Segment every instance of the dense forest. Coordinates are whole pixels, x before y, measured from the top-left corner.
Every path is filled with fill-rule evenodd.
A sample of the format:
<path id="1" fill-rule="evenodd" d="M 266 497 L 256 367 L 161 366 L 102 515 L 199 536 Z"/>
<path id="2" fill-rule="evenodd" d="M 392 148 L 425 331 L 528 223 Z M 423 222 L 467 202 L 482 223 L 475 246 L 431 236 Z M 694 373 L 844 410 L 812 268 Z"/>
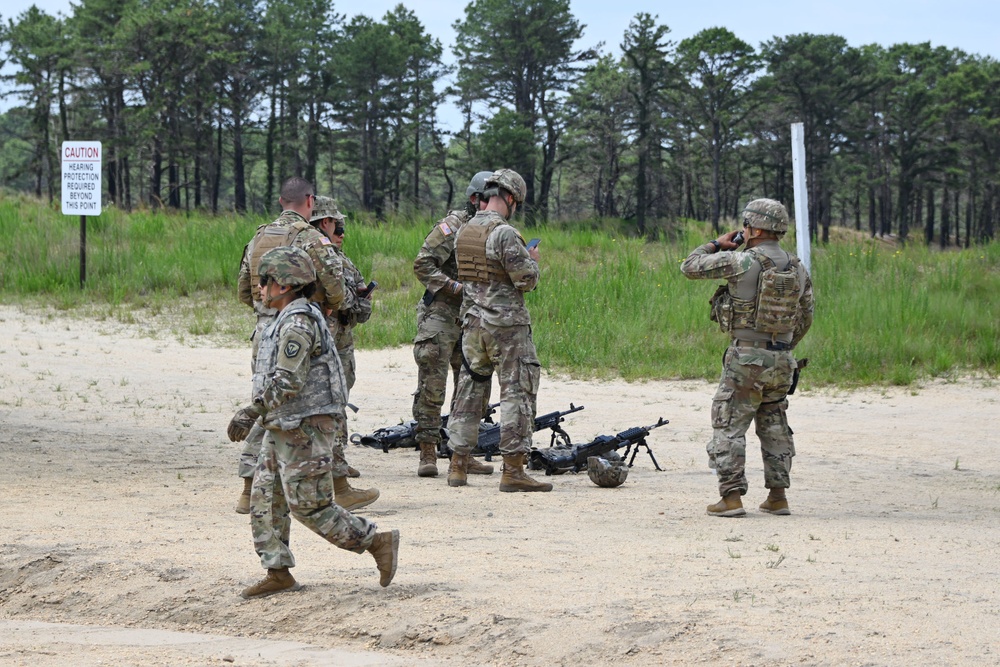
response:
<path id="1" fill-rule="evenodd" d="M 0 186 L 59 198 L 59 144 L 65 140 L 100 140 L 104 148 L 105 201 L 118 206 L 246 212 L 274 210 L 278 185 L 289 175 L 305 176 L 352 211 L 370 211 L 374 216 L 436 214 L 459 203 L 472 173 L 507 165 L 521 172 L 527 183 L 526 221 L 625 219 L 642 235 L 684 217 L 719 221 L 737 215 L 747 198 L 763 196 L 792 201 L 790 122 L 804 122 L 810 214 L 816 239 L 827 240 L 831 223 L 870 233 L 920 239 L 929 244 L 965 246 L 993 238 L 1000 210 L 1000 64 L 994 59 L 927 43 L 853 46 L 838 35 L 799 34 L 773 38 L 754 47 L 719 26 L 676 42 L 660 17 L 637 13 L 618 45 L 581 48 L 586 33 L 565 0 L 472 0 L 455 22 L 454 65 L 447 64 L 442 45 L 402 3 L 379 19 L 339 15 L 330 0 L 80 0 L 66 18 L 31 9 L 0 24 L 5 77 L 3 91 L 16 104 L 0 117 Z M 451 105 L 462 128 L 447 133 L 437 123 L 444 105 Z"/>

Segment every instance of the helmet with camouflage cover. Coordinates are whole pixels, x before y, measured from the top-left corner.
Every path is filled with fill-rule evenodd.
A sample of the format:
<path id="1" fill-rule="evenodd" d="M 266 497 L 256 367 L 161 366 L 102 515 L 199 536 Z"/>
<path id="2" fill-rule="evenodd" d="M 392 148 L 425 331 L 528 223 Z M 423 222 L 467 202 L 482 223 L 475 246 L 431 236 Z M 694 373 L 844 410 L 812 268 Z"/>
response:
<path id="1" fill-rule="evenodd" d="M 629 472 L 629 468 L 617 453 L 610 452 L 602 457 L 588 457 L 588 464 L 587 469 L 589 478 L 598 486 L 610 488 L 619 486 L 625 482 Z"/>
<path id="2" fill-rule="evenodd" d="M 501 187 L 507 190 L 513 195 L 515 202 L 519 205 L 524 202 L 527 192 L 526 184 L 523 178 L 515 171 L 511 169 L 504 168 L 496 171 L 486 180 L 486 186 L 487 190 L 492 188 Z"/>
<path id="3" fill-rule="evenodd" d="M 298 248 L 290 246 L 281 246 L 266 252 L 261 259 L 259 269 L 260 278 L 266 277 L 280 285 L 295 288 L 307 285 L 316 281 L 316 273 L 312 260 L 306 252 Z"/>
<path id="4" fill-rule="evenodd" d="M 332 218 L 339 221 L 343 221 L 345 217 L 338 209 L 335 198 L 322 196 L 316 196 L 310 221 L 312 224 L 327 218 Z"/>
<path id="5" fill-rule="evenodd" d="M 470 182 L 466 192 L 466 196 L 471 196 L 476 194 L 483 195 L 486 188 L 486 182 L 494 173 L 490 171 L 481 171 L 474 175 Z"/>
<path id="6" fill-rule="evenodd" d="M 777 200 L 762 198 L 749 202 L 743 212 L 743 221 L 745 226 L 773 231 L 779 233 L 786 233 L 789 223 L 789 218 L 786 208 Z"/>

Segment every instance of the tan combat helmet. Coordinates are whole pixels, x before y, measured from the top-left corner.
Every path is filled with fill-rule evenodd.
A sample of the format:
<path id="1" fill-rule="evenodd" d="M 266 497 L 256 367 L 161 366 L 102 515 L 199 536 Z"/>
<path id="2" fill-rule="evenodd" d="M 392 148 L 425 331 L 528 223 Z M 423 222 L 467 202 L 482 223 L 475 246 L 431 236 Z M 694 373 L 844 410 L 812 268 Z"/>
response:
<path id="1" fill-rule="evenodd" d="M 304 286 L 316 281 L 317 276 L 312 260 L 306 252 L 293 246 L 281 246 L 266 252 L 261 259 L 259 269 L 259 274 L 262 279 L 266 277 L 279 285 L 294 288 Z"/>
<path id="2" fill-rule="evenodd" d="M 762 198 L 749 202 L 743 212 L 743 222 L 745 226 L 782 233 L 787 231 L 789 223 L 789 218 L 786 208 L 777 200 Z"/>
<path id="3" fill-rule="evenodd" d="M 487 190 L 497 187 L 501 187 L 509 191 L 513 196 L 517 204 L 520 205 L 524 202 L 526 195 L 526 184 L 522 177 L 515 171 L 511 169 L 504 168 L 496 171 L 487 179 L 485 185 Z"/>

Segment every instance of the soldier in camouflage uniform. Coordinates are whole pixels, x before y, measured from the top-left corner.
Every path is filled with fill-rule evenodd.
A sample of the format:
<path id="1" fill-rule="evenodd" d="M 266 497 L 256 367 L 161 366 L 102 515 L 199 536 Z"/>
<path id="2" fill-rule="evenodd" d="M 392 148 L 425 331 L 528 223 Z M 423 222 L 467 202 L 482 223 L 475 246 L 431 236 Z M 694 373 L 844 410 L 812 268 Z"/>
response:
<path id="1" fill-rule="evenodd" d="M 418 386 L 414 394 L 412 414 L 417 423 L 415 437 L 420 447 L 418 477 L 435 477 L 438 473 L 436 462 L 440 440 L 441 414 L 447 391 L 447 381 L 450 367 L 456 388 L 461 364 L 461 327 L 462 283 L 458 281 L 458 270 L 455 258 L 455 237 L 462 226 L 488 204 L 489 198 L 485 193 L 485 182 L 493 173 L 484 171 L 476 174 L 469 183 L 465 210 L 453 210 L 428 233 L 413 265 L 415 277 L 425 286 L 425 295 L 417 305 L 417 331 L 414 341 L 414 358 L 418 367 Z M 474 474 L 492 474 L 494 467 L 470 457 L 466 472 Z M 489 401 L 490 384 L 485 384 L 484 410 Z"/>
<path id="2" fill-rule="evenodd" d="M 266 432 L 253 484 L 251 500 L 251 522 L 255 549 L 268 576 L 240 593 L 246 599 L 300 588 L 289 570 L 296 562 L 288 546 L 291 516 L 336 546 L 359 553 L 371 551 L 379 568 L 381 586 L 387 586 L 394 576 L 398 560 L 399 531 L 378 532 L 374 523 L 350 513 L 334 501 L 337 487 L 346 485 L 346 463 L 342 457 L 346 394 L 346 388 L 333 340 L 320 307 L 308 300 L 317 284 L 312 258 L 298 247 L 280 246 L 265 253 L 259 263 L 259 293 L 263 305 L 276 310 L 275 320 L 261 332 L 253 380 L 252 403 L 240 412 L 260 417 Z"/>
<path id="3" fill-rule="evenodd" d="M 360 272 L 343 251 L 346 217 L 340 212 L 333 198 L 320 196 L 316 200 L 310 222 L 331 241 L 343 265 L 344 287 L 344 300 L 339 311 L 331 311 L 328 315 L 331 332 L 335 332 L 336 347 L 342 364 L 349 394 L 356 381 L 356 369 L 353 330 L 356 325 L 367 322 L 372 313 L 372 301 L 366 290 L 366 281 Z"/>
<path id="4" fill-rule="evenodd" d="M 497 189 L 486 208 L 459 229 L 455 243 L 459 279 L 463 286 L 463 327 L 461 344 L 464 368 L 459 377 L 449 428 L 454 452 L 448 474 L 448 486 L 467 485 L 467 468 L 472 449 L 478 441 L 478 425 L 482 415 L 483 395 L 495 369 L 498 373 L 501 395 L 500 449 L 503 456 L 503 468 L 499 488 L 505 492 L 551 491 L 553 485 L 536 481 L 525 473 L 524 464 L 531 445 L 540 375 L 540 366 L 531 336 L 530 317 L 524 301 L 524 293 L 535 289 L 539 280 L 538 249 L 527 250 L 523 237 L 508 222 L 526 196 L 526 186 L 520 175 L 510 169 L 500 169 L 487 180 L 486 189 Z"/>
<path id="5" fill-rule="evenodd" d="M 288 245 L 304 250 L 311 258 L 318 277 L 316 292 L 313 298 L 325 309 L 338 311 L 344 300 L 343 265 L 331 241 L 309 224 L 315 199 L 312 186 L 307 180 L 293 176 L 282 185 L 278 203 L 284 208 L 281 214 L 274 222 L 260 226 L 251 240 L 244 249 L 238 280 L 238 293 L 241 301 L 254 309 L 258 319 L 252 336 L 253 360 L 255 360 L 261 334 L 278 313 L 261 301 L 258 270 L 261 257 L 270 249 Z M 248 514 L 252 480 L 264 434 L 262 427 L 247 415 L 232 421 L 227 435 L 235 442 L 246 439 L 241 453 L 238 474 L 244 481 L 244 487 L 235 509 L 237 513 Z M 350 508 L 359 498 L 352 499 L 345 496 L 337 501 Z M 365 493 L 365 497 L 372 494 L 377 498 L 379 492 L 373 489 Z M 358 472 L 349 467 L 350 476 L 357 476 Z"/>
<path id="6" fill-rule="evenodd" d="M 722 376 L 712 406 L 713 437 L 707 448 L 711 467 L 717 468 L 721 501 L 707 507 L 708 515 L 726 517 L 746 515 L 740 498 L 749 490 L 745 470 L 746 445 L 745 434 L 753 420 L 760 443 L 768 498 L 758 507 L 763 512 L 778 515 L 790 514 L 785 490 L 790 486 L 790 469 L 795 451 L 792 433 L 786 420 L 787 397 L 797 365 L 792 351 L 812 325 L 814 305 L 811 278 L 799 259 L 779 247 L 790 221 L 784 205 L 772 199 L 757 199 L 749 203 L 743 213 L 746 250 L 737 252 L 736 229 L 696 249 L 682 262 L 681 270 L 690 279 L 726 279 L 712 300 L 712 317 L 732 339 L 724 356 Z"/>

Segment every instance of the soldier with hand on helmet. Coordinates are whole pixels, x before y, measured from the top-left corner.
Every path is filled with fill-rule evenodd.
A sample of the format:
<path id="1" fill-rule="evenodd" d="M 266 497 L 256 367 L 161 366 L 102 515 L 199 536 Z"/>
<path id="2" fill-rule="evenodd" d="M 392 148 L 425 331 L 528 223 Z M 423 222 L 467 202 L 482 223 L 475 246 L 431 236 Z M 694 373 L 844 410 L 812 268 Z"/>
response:
<path id="1" fill-rule="evenodd" d="M 460 229 L 455 240 L 459 279 L 463 287 L 462 368 L 449 424 L 450 443 L 454 451 L 448 475 L 448 486 L 466 486 L 472 448 L 477 444 L 484 395 L 496 370 L 500 386 L 500 449 L 503 456 L 503 469 L 499 487 L 504 492 L 551 491 L 553 485 L 534 480 L 524 472 L 525 460 L 531 445 L 540 375 L 540 366 L 531 334 L 530 317 L 524 301 L 524 293 L 535 289 L 539 281 L 538 248 L 528 249 L 522 236 L 509 222 L 526 197 L 526 184 L 519 174 L 509 169 L 499 169 L 486 180 L 485 188 L 496 190 L 486 207 Z"/>
<path id="2" fill-rule="evenodd" d="M 425 287 L 425 295 L 417 305 L 417 326 L 413 354 L 418 367 L 418 386 L 414 394 L 412 413 L 417 423 L 415 437 L 421 449 L 417 476 L 437 477 L 437 451 L 441 438 L 441 414 L 446 396 L 449 367 L 456 387 L 461 366 L 461 326 L 462 284 L 458 279 L 458 270 L 455 255 L 455 237 L 464 224 L 487 206 L 490 198 L 485 192 L 487 179 L 493 172 L 483 171 L 474 175 L 467 189 L 467 199 L 464 210 L 453 210 L 429 232 L 413 264 L 414 274 Z M 473 458 L 469 461 L 467 472 L 474 474 L 493 474 L 493 466 L 484 464 Z M 483 407 L 484 411 L 489 401 L 489 388 L 487 384 Z"/>
<path id="3" fill-rule="evenodd" d="M 792 351 L 812 325 L 814 305 L 811 277 L 797 257 L 781 249 L 778 243 L 787 231 L 790 217 L 782 203 L 769 199 L 751 200 L 743 212 L 746 251 L 739 251 L 738 230 L 731 231 L 694 250 L 683 262 L 680 270 L 690 279 L 725 279 L 713 298 L 711 317 L 732 340 L 723 358 L 723 371 L 711 411 L 713 436 L 707 448 L 710 465 L 717 470 L 721 501 L 707 507 L 708 515 L 723 517 L 745 516 L 741 498 L 749 490 L 745 472 L 746 446 L 745 433 L 754 421 L 763 459 L 765 484 L 770 493 L 758 509 L 773 515 L 790 515 L 786 494 L 795 447 L 786 416 L 787 398 L 797 364 Z"/>
<path id="4" fill-rule="evenodd" d="M 334 501 L 339 486 L 346 486 L 346 462 L 343 457 L 345 408 L 347 391 L 333 339 L 320 306 L 309 300 L 315 288 L 316 274 L 311 257 L 303 250 L 290 246 L 279 246 L 262 255 L 259 265 L 259 295 L 264 306 L 276 312 L 275 320 L 262 332 L 255 364 L 251 405 L 239 411 L 260 417 L 266 432 L 253 481 L 250 505 L 254 547 L 268 576 L 241 592 L 244 598 L 260 597 L 300 588 L 288 569 L 296 564 L 288 545 L 291 516 L 336 546 L 359 553 L 372 552 L 380 574 L 380 585 L 387 586 L 395 575 L 398 559 L 399 531 L 378 532 L 374 523 L 350 513 Z"/>

